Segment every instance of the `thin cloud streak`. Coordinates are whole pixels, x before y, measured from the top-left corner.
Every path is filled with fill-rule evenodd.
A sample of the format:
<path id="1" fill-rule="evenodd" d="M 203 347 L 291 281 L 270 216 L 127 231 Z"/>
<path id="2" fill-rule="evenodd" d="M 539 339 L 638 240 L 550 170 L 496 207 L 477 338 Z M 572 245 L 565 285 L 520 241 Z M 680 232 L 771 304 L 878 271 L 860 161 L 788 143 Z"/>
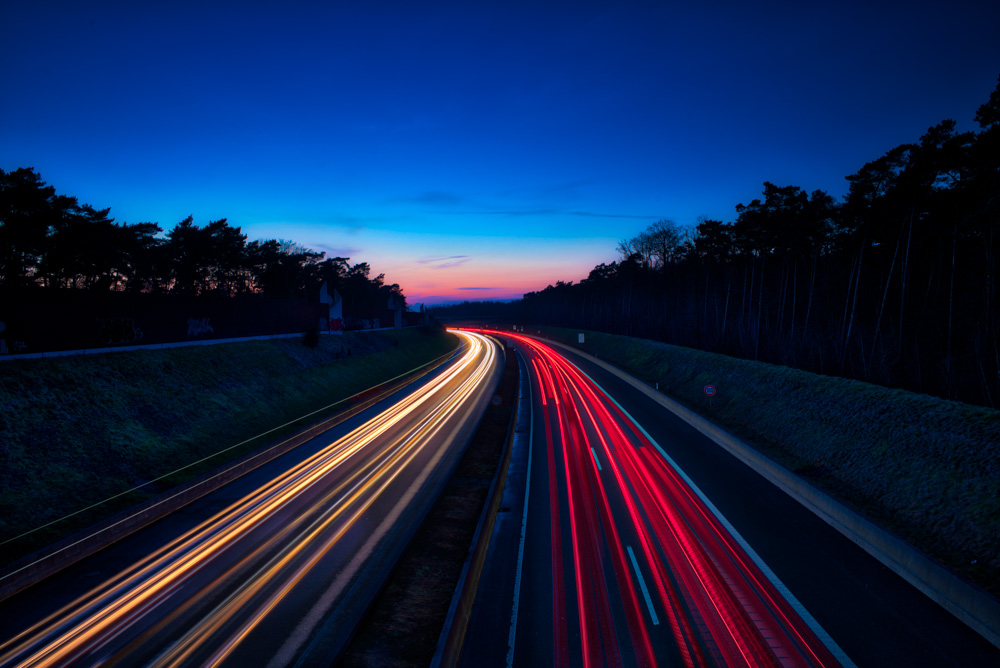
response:
<path id="1" fill-rule="evenodd" d="M 567 211 L 560 209 L 529 209 L 493 209 L 436 211 L 432 212 L 437 215 L 455 215 L 474 216 L 479 215 L 512 216 L 518 217 L 525 216 L 563 216 L 568 215 L 586 217 L 620 219 L 655 220 L 665 217 L 658 215 L 645 215 L 606 213 L 583 211 Z"/>
<path id="2" fill-rule="evenodd" d="M 546 216 L 562 213 L 558 210 L 554 209 L 525 209 L 521 210 L 513 209 L 483 209 L 481 210 L 447 211 L 434 211 L 433 213 L 437 215 L 463 215 L 467 216 L 486 215 L 521 216 Z"/>
<path id="3" fill-rule="evenodd" d="M 431 259 L 417 260 L 419 264 L 429 265 L 429 268 L 437 270 L 457 267 L 469 261 L 472 256 L 462 255 Z"/>
<path id="4" fill-rule="evenodd" d="M 316 250 L 326 253 L 326 258 L 340 257 L 349 259 L 361 251 L 356 248 L 347 248 L 343 247 L 339 248 L 320 243 L 312 243 L 308 245 Z"/>
<path id="5" fill-rule="evenodd" d="M 451 256 L 440 258 L 429 259 L 417 260 L 418 263 L 423 264 L 428 264 L 442 261 L 447 260 L 452 260 L 468 258 L 471 256 L 463 255 L 457 255 L 455 256 Z"/>
<path id="6" fill-rule="evenodd" d="M 580 211 L 567 212 L 571 215 L 587 217 L 608 218 L 621 218 L 647 220 L 664 218 L 661 216 L 642 215 L 624 214 L 614 214 Z"/>

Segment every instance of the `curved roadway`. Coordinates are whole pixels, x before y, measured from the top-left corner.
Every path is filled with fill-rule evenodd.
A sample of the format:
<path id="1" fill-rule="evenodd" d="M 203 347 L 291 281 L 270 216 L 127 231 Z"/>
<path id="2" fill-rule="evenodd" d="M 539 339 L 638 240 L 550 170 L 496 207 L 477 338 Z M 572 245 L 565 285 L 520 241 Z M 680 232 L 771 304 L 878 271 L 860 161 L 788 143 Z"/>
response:
<path id="1" fill-rule="evenodd" d="M 555 666 L 680 665 L 840 666 L 812 619 L 805 618 L 769 576 L 765 566 L 749 553 L 707 501 L 650 437 L 592 380 L 550 347 L 527 337 L 516 336 L 537 379 L 542 423 L 538 442 L 547 457 L 545 493 L 532 503 L 548 503 L 548 540 L 532 546 L 533 555 L 548 554 L 525 562 L 524 579 L 548 582 L 548 591 L 538 586 L 522 592 L 532 599 L 519 626 L 551 628 L 551 647 L 533 647 L 527 638 L 517 649 L 525 665 L 550 652 Z"/>
<path id="2" fill-rule="evenodd" d="M 611 374 L 572 353 L 531 338 L 503 332 L 518 344 L 530 382 L 531 416 L 522 448 L 513 450 L 510 480 L 525 486 L 506 490 L 484 569 L 461 657 L 462 666 L 589 666 L 610 665 L 713 666 L 976 666 L 999 665 L 997 650 L 786 495 L 676 417 Z"/>
<path id="3" fill-rule="evenodd" d="M 355 420 L 342 426 L 344 435 L 298 448 L 297 461 L 281 457 L 282 466 L 227 487 L 197 503 L 202 510 L 184 511 L 206 516 L 193 523 L 153 524 L 144 535 L 122 541 L 126 556 L 98 553 L 53 581 L 42 583 L 1 604 L 0 664 L 21 666 L 118 664 L 164 666 L 325 664 L 345 641 L 414 528 L 422 518 L 476 424 L 497 379 L 497 346 L 483 336 L 462 332 L 463 345 L 453 362 L 363 423 Z"/>

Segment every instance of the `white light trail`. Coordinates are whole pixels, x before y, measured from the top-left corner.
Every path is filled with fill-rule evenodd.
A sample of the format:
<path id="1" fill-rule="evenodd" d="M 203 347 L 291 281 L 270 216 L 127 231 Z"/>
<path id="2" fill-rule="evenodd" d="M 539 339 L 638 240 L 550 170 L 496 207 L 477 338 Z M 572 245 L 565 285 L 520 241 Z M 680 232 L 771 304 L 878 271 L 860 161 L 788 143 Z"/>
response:
<path id="1" fill-rule="evenodd" d="M 412 466 L 423 450 L 441 445 L 438 435 L 449 420 L 467 408 L 496 362 L 496 346 L 479 334 L 456 332 L 463 339 L 464 353 L 444 372 L 391 407 L 101 585 L 0 646 L 0 663 L 22 666 L 62 665 L 86 657 L 96 659 L 104 652 L 116 653 L 125 641 L 140 642 L 201 601 L 224 599 L 187 629 L 182 638 L 157 657 L 155 665 L 180 665 L 210 648 L 215 651 L 206 665 L 221 663 L 260 624 L 391 485 Z M 240 549 L 239 542 L 301 498 L 310 503 L 261 543 Z M 191 592 L 193 577 L 209 578 L 209 583 Z M 237 588 L 231 590 L 234 574 L 240 578 Z M 214 573 L 209 567 L 218 561 Z"/>

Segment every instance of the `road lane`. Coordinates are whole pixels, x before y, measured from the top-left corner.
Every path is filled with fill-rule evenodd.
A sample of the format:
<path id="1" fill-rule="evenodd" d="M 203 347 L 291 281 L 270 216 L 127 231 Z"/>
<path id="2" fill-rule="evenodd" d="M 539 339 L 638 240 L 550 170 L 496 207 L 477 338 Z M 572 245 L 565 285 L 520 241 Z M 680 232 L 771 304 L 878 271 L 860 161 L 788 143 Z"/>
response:
<path id="1" fill-rule="evenodd" d="M 850 657 L 860 666 L 915 666 L 941 667 L 1000 666 L 1000 650 L 793 499 L 647 396 L 634 390 L 628 383 L 564 346 L 559 351 L 598 381 L 605 390 L 621 402 L 638 423 L 646 427 L 685 475 L 690 477 L 768 565 Z"/>
<path id="2" fill-rule="evenodd" d="M 625 381 L 567 347 L 559 347 L 558 352 L 590 376 L 627 411 L 676 466 L 683 479 L 691 479 L 729 525 L 737 529 L 748 550 L 757 554 L 802 606 L 858 666 L 999 666 L 999 650 L 751 469 Z M 468 638 L 469 652 L 462 657 L 464 666 L 536 665 L 550 663 L 553 656 L 550 576 L 535 565 L 550 560 L 546 459 L 540 439 L 544 439 L 537 384 L 531 385 L 535 400 L 534 450 L 527 487 L 530 507 L 526 524 L 516 641 L 511 654 L 517 661 L 507 663 L 503 657 L 476 655 L 477 637 Z M 660 665 L 684 665 L 675 654 L 673 661 L 657 648 L 669 621 L 657 607 L 660 625 L 650 625 L 650 636 Z M 489 604 L 495 618 L 513 607 L 513 594 L 508 590 Z M 655 607 L 659 599 L 652 576 L 638 559 Z M 519 542 L 519 535 L 494 536 L 494 540 Z M 634 543 L 631 547 L 638 558 L 641 552 Z M 500 625 L 495 623 L 493 633 L 500 633 Z"/>
<path id="3" fill-rule="evenodd" d="M 456 361 L 396 404 L 220 510 L 212 516 L 72 601 L 15 633 L 0 646 L 0 665 L 88 665 L 108 661 L 130 665 L 212 665 L 285 664 L 307 653 L 321 663 L 353 626 L 373 588 L 370 580 L 386 570 L 389 543 L 404 543 L 416 509 L 427 505 L 420 497 L 449 471 L 497 380 L 496 346 L 483 337 L 462 332 L 463 351 Z"/>
<path id="4" fill-rule="evenodd" d="M 508 665 L 741 665 L 833 666 L 847 660 L 810 618 L 803 619 L 768 572 L 763 569 L 652 439 L 595 382 L 546 345 L 526 337 L 512 336 L 525 354 L 535 396 L 534 444 L 525 535 L 516 633 Z M 463 665 L 502 665 L 495 658 L 477 656 L 475 641 L 463 656 Z"/>

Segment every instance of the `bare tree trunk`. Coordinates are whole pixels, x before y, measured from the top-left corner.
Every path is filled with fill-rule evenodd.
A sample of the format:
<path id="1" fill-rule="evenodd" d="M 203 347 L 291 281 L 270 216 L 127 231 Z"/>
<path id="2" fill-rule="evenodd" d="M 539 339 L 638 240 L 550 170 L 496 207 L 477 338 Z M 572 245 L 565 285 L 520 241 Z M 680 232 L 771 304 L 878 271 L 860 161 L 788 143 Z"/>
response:
<path id="1" fill-rule="evenodd" d="M 994 230 L 992 225 L 988 228 L 989 239 L 985 240 L 986 253 L 985 262 L 986 274 L 986 278 L 984 286 L 984 304 L 985 308 L 984 312 L 986 316 L 985 328 L 987 336 L 993 331 L 993 316 L 992 309 L 994 289 L 994 276 L 995 262 L 993 250 L 993 238 Z"/>
<path id="2" fill-rule="evenodd" d="M 744 264 L 744 271 L 743 290 L 741 300 L 740 327 L 741 332 L 745 326 L 747 283 L 747 278 L 748 268 L 746 264 Z"/>
<path id="3" fill-rule="evenodd" d="M 926 318 L 927 305 L 930 301 L 930 296 L 932 291 L 933 283 L 937 267 L 937 261 L 933 261 L 931 265 L 931 269 L 928 275 L 927 290 L 926 288 L 925 297 L 921 306 L 918 323 L 924 322 Z"/>
<path id="4" fill-rule="evenodd" d="M 849 281 L 846 293 L 844 314 L 842 319 L 841 340 L 843 341 L 847 329 L 848 313 L 850 305 L 852 288 L 854 287 L 855 272 L 857 267 L 857 257 L 855 255 L 849 275 Z"/>
<path id="5" fill-rule="evenodd" d="M 953 298 L 954 294 L 956 247 L 957 243 L 957 221 L 955 222 L 953 234 L 953 244 L 951 258 L 951 271 L 949 291 L 948 322 L 948 332 L 947 339 L 946 356 L 950 359 L 952 350 L 952 334 L 953 312 Z"/>
<path id="6" fill-rule="evenodd" d="M 803 328 L 803 338 L 806 339 L 808 334 L 808 327 L 811 310 L 811 306 L 813 301 L 815 283 L 817 259 L 814 254 L 812 261 L 810 284 L 807 305 L 807 311 Z"/>
<path id="7" fill-rule="evenodd" d="M 850 319 L 847 328 L 847 330 L 843 345 L 844 345 L 844 351 L 841 364 L 842 368 L 846 358 L 848 347 L 856 310 L 856 303 L 860 285 L 860 281 L 863 265 L 863 259 L 865 247 L 867 244 L 866 237 L 862 245 L 857 264 L 857 276 L 855 280 L 854 294 L 851 307 Z"/>
<path id="8" fill-rule="evenodd" d="M 725 336 L 728 312 L 728 307 L 730 295 L 731 288 L 731 284 L 727 284 L 727 290 L 722 326 L 720 340 L 722 346 L 722 350 L 726 349 L 725 348 Z"/>
<path id="9" fill-rule="evenodd" d="M 957 236 L 957 230 L 958 224 L 956 219 L 953 229 L 953 244 L 951 258 L 951 271 L 949 291 L 948 316 L 947 341 L 945 354 L 946 366 L 946 370 L 948 375 L 947 382 L 949 389 L 949 398 L 955 399 L 954 384 L 952 345 L 953 317 L 953 306 L 955 275 Z"/>
<path id="10" fill-rule="evenodd" d="M 710 283 L 711 276 L 710 275 L 711 269 L 709 266 L 706 270 L 706 278 L 705 295 L 702 320 L 705 333 L 709 331 L 707 320 L 707 314 L 709 301 Z"/>
<path id="11" fill-rule="evenodd" d="M 758 359 L 759 344 L 760 338 L 760 328 L 763 310 L 762 297 L 763 299 L 763 288 L 765 275 L 764 270 L 766 256 L 762 252 L 762 267 L 761 278 L 759 282 L 759 289 L 758 308 L 756 332 L 754 347 L 754 361 Z"/>
<path id="12" fill-rule="evenodd" d="M 994 378 L 994 380 L 1000 379 L 1000 347 L 996 338 L 995 337 L 991 340 L 993 341 L 994 355 L 993 359 L 994 365 L 994 369 L 997 373 L 997 378 Z"/>
<path id="13" fill-rule="evenodd" d="M 993 250 L 993 244 L 994 226 L 988 226 L 988 239 L 985 239 L 986 251 L 985 263 L 986 267 L 986 279 L 984 289 L 985 314 L 984 341 L 993 341 L 995 351 L 997 341 L 995 316 L 993 312 L 995 271 L 995 254 Z M 1000 363 L 993 368 L 999 373 L 990 374 L 991 381 L 995 382 L 1000 379 Z M 995 407 L 990 396 L 990 405 Z M 979 362 L 982 369 L 982 361 L 980 357 Z"/>
<path id="14" fill-rule="evenodd" d="M 784 318 L 785 302 L 787 291 L 787 267 L 783 266 L 781 270 L 781 286 L 779 298 L 779 310 L 777 324 L 777 338 L 781 337 L 783 322 Z"/>
<path id="15" fill-rule="evenodd" d="M 897 243 L 888 273 L 885 280 L 885 286 L 876 322 L 876 326 L 873 338 L 872 355 L 877 347 L 881 322 L 887 298 L 887 296 L 899 248 L 903 230 L 901 229 L 900 238 L 897 239 Z"/>
<path id="16" fill-rule="evenodd" d="M 912 237 L 912 232 L 914 212 L 912 204 L 909 218 L 906 247 L 901 268 L 901 283 L 899 327 L 899 344 L 900 354 L 902 353 L 903 343 L 903 337 L 905 329 L 904 320 L 904 314 L 909 263 L 908 263 Z"/>
<path id="17" fill-rule="evenodd" d="M 983 395 L 990 407 L 995 408 L 990 389 L 990 384 L 986 374 L 982 360 L 980 340 L 977 340 L 976 349 L 976 358 L 983 388 Z"/>
<path id="18" fill-rule="evenodd" d="M 794 358 L 794 343 L 795 345 L 794 333 L 796 312 L 797 290 L 797 260 L 794 261 L 793 268 L 793 279 L 792 302 L 792 308 L 790 328 L 790 336 L 789 338 L 793 348 L 793 360 Z"/>
<path id="19" fill-rule="evenodd" d="M 747 319 L 744 325 L 745 335 L 748 339 L 752 339 L 753 332 L 752 328 L 753 310 L 753 301 L 752 296 L 755 283 L 755 262 L 751 258 L 750 285 L 748 299 L 748 308 Z"/>

